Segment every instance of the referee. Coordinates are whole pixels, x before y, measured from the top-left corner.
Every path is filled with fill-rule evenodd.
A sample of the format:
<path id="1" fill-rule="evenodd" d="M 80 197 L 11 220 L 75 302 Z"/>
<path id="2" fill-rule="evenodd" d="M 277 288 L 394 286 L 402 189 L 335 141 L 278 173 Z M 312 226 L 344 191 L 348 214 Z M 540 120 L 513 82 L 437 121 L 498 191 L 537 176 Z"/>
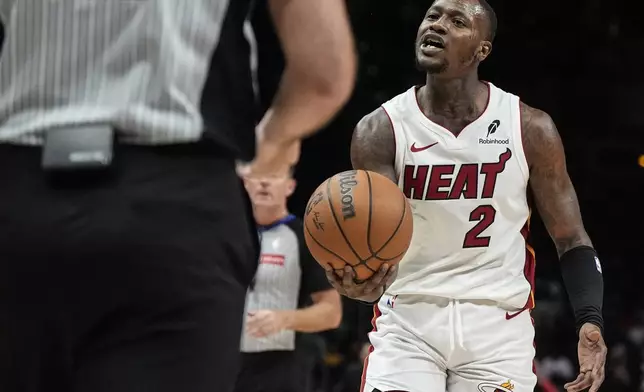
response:
<path id="1" fill-rule="evenodd" d="M 256 113 L 252 74 L 254 40 L 246 22 L 251 0 L 0 0 L 0 18 L 4 33 L 0 63 L 0 319 L 0 392 L 225 392 L 233 389 L 240 360 L 239 346 L 246 290 L 256 270 L 259 251 L 249 203 L 236 172 L 236 160 L 250 163 L 238 169 L 248 176 L 283 175 L 298 157 L 300 140 L 318 129 L 334 115 L 349 96 L 354 82 L 355 56 L 343 0 L 270 0 L 273 18 L 288 59 L 278 96 L 260 124 L 256 147 Z"/>
<path id="2" fill-rule="evenodd" d="M 255 217 L 258 224 L 261 238 L 261 252 L 260 263 L 253 285 L 249 290 L 246 301 L 247 315 L 242 342 L 243 359 L 241 372 L 237 383 L 236 392 L 310 392 L 313 367 L 312 347 L 307 347 L 307 340 L 314 338 L 309 334 L 337 328 L 341 322 L 342 312 L 340 296 L 328 283 L 324 271 L 311 256 L 304 241 L 302 221 L 287 212 L 287 198 L 294 192 L 295 180 L 289 176 L 281 178 L 274 177 L 248 179 L 244 182 L 253 203 Z"/>

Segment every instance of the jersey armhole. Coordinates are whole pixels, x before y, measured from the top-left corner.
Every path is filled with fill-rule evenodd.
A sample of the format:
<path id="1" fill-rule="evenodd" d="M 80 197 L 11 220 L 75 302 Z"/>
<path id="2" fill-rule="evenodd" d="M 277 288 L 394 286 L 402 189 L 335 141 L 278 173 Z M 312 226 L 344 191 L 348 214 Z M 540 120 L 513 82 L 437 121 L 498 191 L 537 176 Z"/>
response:
<path id="1" fill-rule="evenodd" d="M 517 133 L 513 138 L 515 150 L 518 155 L 518 159 L 520 168 L 524 176 L 526 183 L 529 181 L 529 167 L 524 149 L 523 136 L 521 106 L 521 102 L 519 97 L 514 97 L 513 118 L 514 123 L 512 129 L 515 129 Z"/>
<path id="2" fill-rule="evenodd" d="M 391 102 L 387 102 L 380 107 L 382 107 L 390 122 L 394 138 L 394 148 L 395 152 L 394 167 L 398 183 L 400 185 L 402 169 L 404 163 L 405 153 L 406 139 L 399 120 L 396 114 L 396 111 Z"/>

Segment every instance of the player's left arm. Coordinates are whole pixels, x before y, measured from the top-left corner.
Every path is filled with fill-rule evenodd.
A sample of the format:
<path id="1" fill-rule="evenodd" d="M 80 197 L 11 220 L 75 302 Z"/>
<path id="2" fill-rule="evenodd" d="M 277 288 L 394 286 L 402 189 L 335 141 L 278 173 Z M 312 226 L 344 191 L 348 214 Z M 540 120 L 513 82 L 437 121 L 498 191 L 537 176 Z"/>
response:
<path id="1" fill-rule="evenodd" d="M 560 257 L 562 272 L 578 323 L 590 322 L 602 328 L 603 320 L 601 315 L 603 294 L 603 281 L 593 245 L 584 227 L 577 196 L 567 170 L 564 150 L 558 130 L 549 115 L 542 111 L 522 105 L 523 144 L 530 171 L 530 185 L 536 205 L 545 226 L 554 242 Z"/>
<path id="2" fill-rule="evenodd" d="M 576 193 L 568 173 L 563 145 L 557 129 L 553 121 L 548 114 L 542 111 L 522 105 L 522 115 L 523 143 L 526 156 L 530 169 L 530 185 L 540 215 L 555 244 L 559 257 L 576 248 L 583 246 L 593 249 L 593 245 L 584 227 Z"/>
<path id="3" fill-rule="evenodd" d="M 523 140 L 524 149 L 530 170 L 530 186 L 539 212 L 544 224 L 555 244 L 560 260 L 562 275 L 574 311 L 577 327 L 580 337 L 580 355 L 581 373 L 579 379 L 569 386 L 569 391 L 581 390 L 592 386 L 591 391 L 596 391 L 603 380 L 603 369 L 606 352 L 605 345 L 601 336 L 603 332 L 603 280 L 601 266 L 596 252 L 583 224 L 578 199 L 567 170 L 564 148 L 558 131 L 552 119 L 544 112 L 522 104 L 521 108 Z M 582 353 L 587 353 L 588 358 L 582 358 Z"/>

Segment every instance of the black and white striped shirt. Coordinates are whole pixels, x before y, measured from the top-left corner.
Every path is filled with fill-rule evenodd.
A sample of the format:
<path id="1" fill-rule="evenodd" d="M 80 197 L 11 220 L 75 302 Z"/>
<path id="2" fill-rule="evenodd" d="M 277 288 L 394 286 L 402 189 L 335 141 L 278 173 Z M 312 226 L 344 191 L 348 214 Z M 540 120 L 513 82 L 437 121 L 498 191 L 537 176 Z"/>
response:
<path id="1" fill-rule="evenodd" d="M 311 303 L 311 294 L 331 289 L 323 268 L 314 260 L 305 244 L 303 222 L 292 215 L 269 226 L 260 228 L 261 240 L 261 255 L 260 264 L 256 273 L 253 286 L 248 292 L 246 299 L 246 309 L 248 313 L 260 310 L 295 310 L 305 307 Z M 241 347 L 242 352 L 250 353 L 272 351 L 291 351 L 296 349 L 296 332 L 287 330 L 264 338 L 255 338 L 244 332 Z"/>
<path id="2" fill-rule="evenodd" d="M 251 66 L 251 46 L 253 41 L 246 22 L 252 0 L 0 0 L 0 18 L 4 26 L 5 36 L 0 62 L 0 142 L 37 145 L 42 142 L 44 132 L 56 127 L 78 124 L 108 123 L 117 129 L 121 142 L 137 144 L 165 144 L 195 141 L 205 132 L 240 155 L 249 156 L 254 148 L 254 125 L 256 121 Z"/>

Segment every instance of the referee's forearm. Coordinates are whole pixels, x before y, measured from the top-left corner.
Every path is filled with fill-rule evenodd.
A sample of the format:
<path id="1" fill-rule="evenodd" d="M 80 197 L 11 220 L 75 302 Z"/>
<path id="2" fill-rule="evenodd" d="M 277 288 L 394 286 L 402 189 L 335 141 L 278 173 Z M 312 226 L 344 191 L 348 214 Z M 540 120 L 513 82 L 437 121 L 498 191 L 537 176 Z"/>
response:
<path id="1" fill-rule="evenodd" d="M 344 86 L 331 85 L 325 86 L 317 85 L 315 80 L 311 80 L 296 71 L 291 71 L 287 68 L 281 87 L 269 112 L 269 120 L 264 122 L 265 126 L 264 130 L 267 140 L 292 140 L 301 139 L 314 133 L 326 125 L 349 99 L 351 89 L 343 89 Z"/>
<path id="2" fill-rule="evenodd" d="M 272 117 L 265 131 L 266 137 L 280 140 L 287 139 L 300 139 L 309 135 L 323 127 L 339 110 L 346 102 L 352 93 L 356 78 L 357 58 L 346 6 L 343 0 L 271 0 L 269 5 L 285 57 L 286 66 L 280 86 L 271 109 Z"/>
<path id="3" fill-rule="evenodd" d="M 318 303 L 303 309 L 283 311 L 286 319 L 286 329 L 306 333 L 315 333 L 338 328 L 340 324 L 342 316 L 342 311 L 332 304 L 328 303 Z"/>

